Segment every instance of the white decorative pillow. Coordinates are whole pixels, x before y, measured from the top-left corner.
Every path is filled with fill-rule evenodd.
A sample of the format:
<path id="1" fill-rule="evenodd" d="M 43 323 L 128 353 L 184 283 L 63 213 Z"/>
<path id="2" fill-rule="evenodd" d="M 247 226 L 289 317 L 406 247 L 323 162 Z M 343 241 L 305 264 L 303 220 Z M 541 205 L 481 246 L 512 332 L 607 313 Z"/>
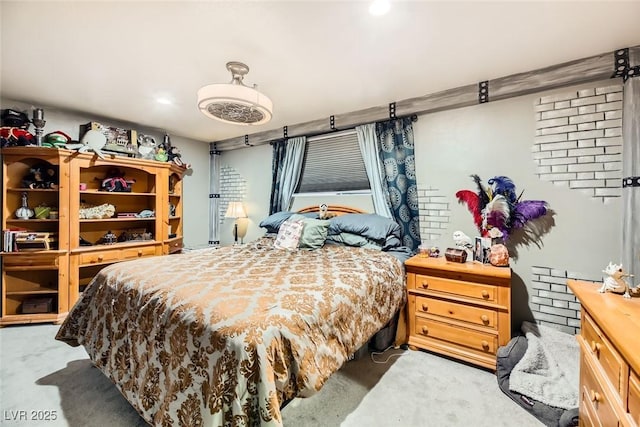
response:
<path id="1" fill-rule="evenodd" d="M 302 221 L 287 220 L 281 225 L 273 247 L 281 249 L 297 250 L 299 242 L 304 226 Z"/>

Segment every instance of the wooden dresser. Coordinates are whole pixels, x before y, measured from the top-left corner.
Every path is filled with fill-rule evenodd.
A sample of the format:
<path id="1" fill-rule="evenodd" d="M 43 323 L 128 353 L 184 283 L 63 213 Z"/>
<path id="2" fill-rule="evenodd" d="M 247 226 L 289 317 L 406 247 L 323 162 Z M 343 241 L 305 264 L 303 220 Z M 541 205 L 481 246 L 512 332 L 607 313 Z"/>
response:
<path id="1" fill-rule="evenodd" d="M 600 284 L 573 280 L 569 280 L 568 285 L 581 303 L 581 332 L 578 338 L 581 350 L 580 375 L 580 426 L 640 426 L 640 299 L 625 299 L 620 295 L 610 293 L 602 294 L 598 292 Z"/>
<path id="2" fill-rule="evenodd" d="M 447 262 L 445 258 L 434 258 L 415 256 L 405 262 L 407 277 L 408 299 L 407 311 L 408 337 L 407 342 L 411 346 L 439 353 L 490 369 L 496 370 L 496 355 L 498 347 L 506 345 L 511 337 L 510 311 L 511 301 L 511 268 L 503 268 L 469 262 L 465 263 Z"/>

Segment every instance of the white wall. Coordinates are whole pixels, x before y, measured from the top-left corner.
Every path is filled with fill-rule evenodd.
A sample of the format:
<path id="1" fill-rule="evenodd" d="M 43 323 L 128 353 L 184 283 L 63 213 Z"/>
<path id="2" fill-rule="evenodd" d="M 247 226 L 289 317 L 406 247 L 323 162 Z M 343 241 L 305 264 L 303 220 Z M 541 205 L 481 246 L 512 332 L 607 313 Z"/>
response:
<path id="1" fill-rule="evenodd" d="M 220 159 L 220 165 L 232 167 L 246 180 L 247 184 L 245 189 L 246 195 L 243 201 L 248 218 L 247 234 L 243 241 L 248 242 L 264 235 L 265 230 L 258 226 L 261 220 L 267 217 L 269 213 L 269 208 L 271 185 L 271 170 L 272 148 L 269 144 L 223 152 Z M 234 219 L 223 219 L 219 236 L 222 247 L 233 243 L 233 229 Z"/>
<path id="2" fill-rule="evenodd" d="M 183 230 L 185 247 L 199 247 L 206 246 L 208 241 L 208 233 L 202 230 L 208 230 L 209 188 L 209 148 L 207 143 L 177 136 L 171 136 L 172 145 L 176 146 L 180 149 L 183 162 L 192 164 L 192 170 L 187 172 L 183 183 L 184 209 L 184 225 Z M 39 105 L 38 108 L 43 108 L 46 122 L 44 134 L 59 130 L 69 135 L 72 139 L 77 140 L 79 136 L 79 126 L 94 120 L 105 125 L 137 130 L 139 132 L 152 136 L 158 141 L 162 141 L 163 131 L 156 129 L 151 129 L 136 125 L 84 113 L 71 112 Z M 0 109 L 11 108 L 26 112 L 31 118 L 31 110 L 37 106 L 16 100 L 0 99 Z M 29 129 L 34 133 L 33 126 Z"/>
<path id="3" fill-rule="evenodd" d="M 608 261 L 620 257 L 620 218 L 621 212 L 620 199 L 612 199 L 603 204 L 602 199 L 594 199 L 579 192 L 538 179 L 531 149 L 535 136 L 533 105 L 534 95 L 421 116 L 414 126 L 416 146 L 417 179 L 419 187 L 432 186 L 438 188 L 442 194 L 450 197 L 452 212 L 449 227 L 451 232 L 459 229 L 470 235 L 478 234 L 465 205 L 456 203 L 455 192 L 461 189 L 477 190 L 469 175 L 475 173 L 485 180 L 497 175 L 506 175 L 513 179 L 519 192 L 524 190 L 523 199 L 539 199 L 547 201 L 554 212 L 555 227 L 541 240 L 542 248 L 528 246 L 518 247 L 518 263 L 543 261 L 561 266 L 573 271 L 597 274 Z M 451 236 L 445 234 L 439 243 L 443 246 L 452 244 Z"/>
<path id="4" fill-rule="evenodd" d="M 536 164 L 531 153 L 535 135 L 534 101 L 542 94 L 536 94 L 476 106 L 424 115 L 414 125 L 418 188 L 433 187 L 448 200 L 451 211 L 448 227 L 436 243 L 440 248 L 453 247 L 452 232 L 459 229 L 472 237 L 478 234 L 467 207 L 457 202 L 454 194 L 461 189 L 477 190 L 469 175 L 478 174 L 485 182 L 493 176 L 504 175 L 512 178 L 519 192 L 524 190 L 523 199 L 546 200 L 554 213 L 552 228 L 536 243 L 516 244 L 513 255 L 518 255 L 511 265 L 513 272 L 513 309 L 514 325 L 519 326 L 520 320 L 530 317 L 528 305 L 533 266 L 544 266 L 573 272 L 580 277 L 601 277 L 601 271 L 609 261 L 616 261 L 620 259 L 621 198 L 607 199 L 606 204 L 601 198 L 595 199 L 581 192 L 540 180 L 536 174 Z M 560 89 L 549 93 L 561 93 L 567 89 Z"/>

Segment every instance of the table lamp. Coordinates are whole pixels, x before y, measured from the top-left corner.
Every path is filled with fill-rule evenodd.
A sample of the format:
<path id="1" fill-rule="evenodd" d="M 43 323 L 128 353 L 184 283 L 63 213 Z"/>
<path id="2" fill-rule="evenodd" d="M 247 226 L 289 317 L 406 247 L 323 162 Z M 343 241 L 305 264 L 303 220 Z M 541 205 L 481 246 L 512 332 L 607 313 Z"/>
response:
<path id="1" fill-rule="evenodd" d="M 225 218 L 235 218 L 233 234 L 234 234 L 234 245 L 238 245 L 238 239 L 240 238 L 241 243 L 246 234 L 248 225 L 246 220 L 247 216 L 243 206 L 242 202 L 233 201 L 228 204 L 227 210 L 225 214 Z"/>

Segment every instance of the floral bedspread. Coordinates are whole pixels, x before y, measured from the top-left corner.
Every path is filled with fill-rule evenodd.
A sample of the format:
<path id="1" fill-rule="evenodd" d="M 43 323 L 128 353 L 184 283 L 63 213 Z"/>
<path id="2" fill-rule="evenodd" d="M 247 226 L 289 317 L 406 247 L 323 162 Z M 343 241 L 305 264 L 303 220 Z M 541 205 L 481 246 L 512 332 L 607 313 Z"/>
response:
<path id="1" fill-rule="evenodd" d="M 337 369 L 377 331 L 389 321 L 405 299 L 404 274 L 401 262 L 386 253 L 367 249 L 330 245 L 318 250 L 290 252 L 273 248 L 273 239 L 263 238 L 245 246 L 199 250 L 183 254 L 148 258 L 115 264 L 104 268 L 87 288 L 59 330 L 56 339 L 85 347 L 91 359 L 114 383 L 145 420 L 155 425 L 189 426 L 282 425 L 280 407 L 288 398 L 312 396 Z"/>

